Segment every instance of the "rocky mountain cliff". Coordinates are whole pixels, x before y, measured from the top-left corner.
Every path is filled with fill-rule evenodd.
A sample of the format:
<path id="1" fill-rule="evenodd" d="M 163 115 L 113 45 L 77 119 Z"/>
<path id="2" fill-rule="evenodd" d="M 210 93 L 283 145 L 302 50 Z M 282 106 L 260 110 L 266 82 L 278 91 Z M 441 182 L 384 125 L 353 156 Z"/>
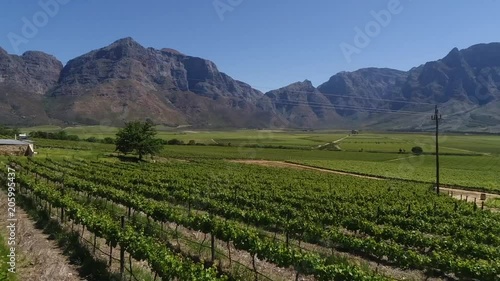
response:
<path id="1" fill-rule="evenodd" d="M 481 44 L 462 50 L 454 49 L 441 60 L 425 63 L 406 72 L 387 68 L 366 68 L 351 72 L 340 72 L 316 88 L 307 79 L 264 94 L 245 83 L 233 79 L 219 70 L 212 61 L 186 55 L 176 50 L 145 48 L 131 38 L 123 38 L 106 47 L 92 51 L 70 61 L 64 66 L 55 57 L 39 52 L 28 52 L 20 56 L 10 55 L 0 48 L 0 116 L 3 124 L 16 125 L 56 124 L 65 125 L 83 124 L 122 125 L 124 121 L 148 118 L 159 124 L 170 126 L 187 125 L 206 128 L 329 128 L 350 127 L 382 129 L 429 129 L 432 125 L 429 116 L 435 104 L 439 104 L 443 114 L 443 128 L 461 131 L 500 131 L 500 43 Z"/>
<path id="2" fill-rule="evenodd" d="M 44 107 L 44 95 L 56 85 L 61 71 L 63 67 L 62 63 L 52 56 L 41 52 L 26 52 L 22 56 L 10 55 L 4 50 L 0 48 L 0 119 L 3 124 L 23 125 L 28 124 L 46 124 L 50 122 Z"/>
<path id="3" fill-rule="evenodd" d="M 323 102 L 326 108 L 333 106 L 338 114 L 343 117 L 344 123 L 351 122 L 349 125 L 366 129 L 399 130 L 426 130 L 434 128 L 430 118 L 435 104 L 439 104 L 443 115 L 442 128 L 455 131 L 473 131 L 496 132 L 500 131 L 500 43 L 491 43 L 475 45 L 463 50 L 454 49 L 441 60 L 429 62 L 405 72 L 392 69 L 366 68 L 351 72 L 341 72 L 333 76 L 326 82 L 318 86 L 317 90 L 328 99 L 328 103 Z M 285 89 L 280 96 L 285 97 L 294 91 Z M 303 102 L 300 107 L 305 107 Z"/>
<path id="4" fill-rule="evenodd" d="M 57 86 L 47 94 L 50 116 L 70 123 L 105 124 L 120 125 L 124 120 L 148 118 L 158 123 L 170 126 L 193 124 L 200 126 L 244 127 L 263 122 L 262 127 L 268 124 L 264 113 L 257 108 L 256 102 L 263 94 L 244 83 L 237 81 L 219 71 L 213 62 L 199 58 L 184 55 L 177 51 L 170 49 L 157 50 L 152 48 L 145 48 L 129 37 L 117 41 L 109 46 L 89 53 L 69 61 L 62 71 Z"/>
<path id="5" fill-rule="evenodd" d="M 294 83 L 280 89 L 267 92 L 262 100 L 268 100 L 270 105 L 270 110 L 288 122 L 290 127 L 301 128 L 325 128 L 338 125 L 341 118 L 336 111 L 336 109 L 326 96 L 322 94 L 319 90 L 315 88 L 309 80 Z"/>
<path id="6" fill-rule="evenodd" d="M 496 99 L 500 98 L 499 92 L 500 80 L 500 43 L 476 45 L 464 50 L 460 51 L 456 48 L 451 51 L 448 55 L 439 61 L 429 62 L 417 68 L 410 70 L 408 79 L 402 89 L 402 93 L 406 98 L 423 100 L 441 103 L 445 103 L 453 99 L 478 105 L 484 105 Z"/>
<path id="7" fill-rule="evenodd" d="M 336 105 L 340 114 L 344 116 L 349 116 L 360 112 L 373 111 L 397 110 L 403 107 L 405 103 L 399 103 L 389 102 L 389 100 L 406 101 L 401 92 L 401 87 L 407 77 L 408 73 L 402 71 L 390 69 L 370 68 L 366 68 L 351 72 L 342 72 L 332 76 L 329 80 L 318 87 L 318 90 L 326 96 L 331 103 Z"/>

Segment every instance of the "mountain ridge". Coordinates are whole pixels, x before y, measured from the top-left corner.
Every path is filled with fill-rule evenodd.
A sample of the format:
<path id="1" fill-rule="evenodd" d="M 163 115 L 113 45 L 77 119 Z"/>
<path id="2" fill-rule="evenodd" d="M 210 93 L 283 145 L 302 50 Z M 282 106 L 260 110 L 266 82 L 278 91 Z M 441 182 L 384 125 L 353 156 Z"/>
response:
<path id="1" fill-rule="evenodd" d="M 156 49 L 143 46 L 129 36 L 70 60 L 64 65 L 53 56 L 38 51 L 29 51 L 20 56 L 9 54 L 0 47 L 0 116 L 6 125 L 34 125 L 51 123 L 65 125 L 94 124 L 121 126 L 124 121 L 136 119 L 150 119 L 159 124 L 170 126 L 187 125 L 203 128 L 330 128 L 351 127 L 385 129 L 424 129 L 432 124 L 422 119 L 405 116 L 410 113 L 430 113 L 435 103 L 442 105 L 444 114 L 455 114 L 459 109 L 467 113 L 454 123 L 443 126 L 452 130 L 500 130 L 496 122 L 500 120 L 498 109 L 500 82 L 500 43 L 481 43 L 462 50 L 454 48 L 442 59 L 424 63 L 407 71 L 385 68 L 368 67 L 349 72 L 343 71 L 335 74 L 327 81 L 316 87 L 307 79 L 264 93 L 241 81 L 236 80 L 218 69 L 214 62 L 202 58 L 190 56 L 169 48 Z M 397 114 L 404 115 L 396 121 L 390 119 Z"/>

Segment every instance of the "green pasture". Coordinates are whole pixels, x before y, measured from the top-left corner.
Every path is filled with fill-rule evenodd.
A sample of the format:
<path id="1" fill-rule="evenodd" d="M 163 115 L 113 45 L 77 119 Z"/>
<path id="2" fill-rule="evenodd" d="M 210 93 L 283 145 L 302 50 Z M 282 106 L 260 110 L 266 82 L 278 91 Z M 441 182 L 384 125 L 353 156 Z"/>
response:
<path id="1" fill-rule="evenodd" d="M 383 152 L 398 152 L 400 148 L 410 153 L 413 146 L 421 146 L 425 153 L 433 153 L 435 149 L 435 139 L 433 133 L 383 133 L 363 132 L 358 135 L 350 135 L 350 131 L 294 131 L 272 130 L 244 130 L 222 131 L 190 130 L 168 128 L 157 126 L 158 137 L 164 139 L 178 139 L 187 143 L 191 140 L 203 144 L 216 144 L 236 146 L 258 145 L 263 146 L 279 146 L 303 148 L 316 148 L 324 146 L 329 143 L 336 142 L 337 147 L 344 151 Z M 440 152 L 450 154 L 500 154 L 500 136 L 451 134 L 445 132 L 440 134 Z M 119 128 L 106 126 L 85 126 L 61 128 L 56 126 L 37 126 L 39 127 L 23 128 L 20 132 L 41 131 L 54 132 L 62 129 L 69 134 L 77 135 L 81 138 L 94 137 L 100 139 L 108 137 L 114 138 Z"/>
<path id="2" fill-rule="evenodd" d="M 422 147 L 425 153 L 435 153 L 435 136 L 432 134 L 419 134 L 413 133 L 401 134 L 379 133 L 365 133 L 367 134 L 352 135 L 338 143 L 339 147 L 343 150 L 350 151 L 396 152 L 402 149 L 410 153 L 412 147 L 417 146 Z M 447 134 L 445 133 L 440 135 L 439 140 L 441 153 L 452 154 L 500 154 L 500 136 L 468 135 Z"/>
<path id="3" fill-rule="evenodd" d="M 485 205 L 488 207 L 493 208 L 500 209 L 500 198 L 490 198 L 486 200 Z"/>
<path id="4" fill-rule="evenodd" d="M 386 177 L 431 182 L 435 181 L 435 142 L 434 135 L 430 133 L 403 133 L 363 132 L 357 135 L 350 135 L 350 131 L 295 131 L 261 130 L 210 131 L 171 130 L 163 129 L 158 131 L 158 137 L 165 139 L 179 139 L 186 143 L 193 140 L 202 145 L 166 145 L 159 156 L 165 158 L 200 159 L 255 159 L 288 161 L 325 168 Z M 441 183 L 473 187 L 483 187 L 500 192 L 500 136 L 455 134 L 442 133 L 440 138 L 441 166 Z M 81 142 L 35 139 L 35 146 L 39 157 L 56 157 L 97 159 L 114 152 L 114 146 L 98 143 Z M 83 138 L 92 136 L 97 138 L 114 137 L 118 129 L 104 126 L 66 127 L 67 134 L 75 134 Z M 410 152 L 413 146 L 423 147 L 424 155 L 415 156 Z M 329 151 L 325 145 L 332 142 L 343 151 Z M 35 130 L 57 130 L 61 128 L 51 126 L 29 128 Z M 400 149 L 406 150 L 403 154 L 398 153 Z"/>

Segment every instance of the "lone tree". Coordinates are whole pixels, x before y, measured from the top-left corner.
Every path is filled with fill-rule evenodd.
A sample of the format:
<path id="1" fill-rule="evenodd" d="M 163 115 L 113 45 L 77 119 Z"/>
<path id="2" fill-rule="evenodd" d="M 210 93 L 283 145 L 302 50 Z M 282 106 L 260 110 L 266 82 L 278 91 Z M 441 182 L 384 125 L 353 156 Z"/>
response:
<path id="1" fill-rule="evenodd" d="M 147 154 L 153 155 L 158 153 L 161 148 L 161 139 L 156 139 L 155 137 L 157 133 L 154 127 L 152 122 L 148 120 L 149 121 L 143 122 L 138 121 L 130 122 L 126 123 L 125 128 L 121 129 L 116 135 L 116 151 L 120 151 L 121 153 L 126 154 L 134 152 L 138 155 L 140 161 L 143 157 L 143 156 Z"/>

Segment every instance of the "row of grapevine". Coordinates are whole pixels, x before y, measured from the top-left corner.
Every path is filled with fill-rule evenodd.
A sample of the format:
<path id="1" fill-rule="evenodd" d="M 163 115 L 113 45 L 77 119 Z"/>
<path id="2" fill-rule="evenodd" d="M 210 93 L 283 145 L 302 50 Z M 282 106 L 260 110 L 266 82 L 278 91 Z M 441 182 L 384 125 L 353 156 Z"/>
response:
<path id="1" fill-rule="evenodd" d="M 153 238 L 147 237 L 135 229 L 128 227 L 124 229 L 111 217 L 96 210 L 91 209 L 78 203 L 71 197 L 63 194 L 60 190 L 49 184 L 42 183 L 23 175 L 19 175 L 17 179 L 19 185 L 39 198 L 48 202 L 54 207 L 59 208 L 64 208 L 67 216 L 77 224 L 81 224 L 96 235 L 103 238 L 114 247 L 118 245 L 126 251 L 135 259 L 139 261 L 145 260 L 158 275 L 166 280 L 177 278 L 181 280 L 204 280 L 208 281 L 223 280 L 227 280 L 226 276 L 218 276 L 216 268 L 205 268 L 202 264 L 193 262 L 175 253 L 171 252 L 163 246 L 158 244 Z"/>
<path id="2" fill-rule="evenodd" d="M 233 220 L 237 220 L 270 230 L 277 229 L 308 242 L 323 244 L 327 242 L 338 248 L 382 259 L 387 258 L 396 265 L 403 268 L 428 269 L 436 269 L 459 276 L 484 280 L 494 280 L 498 278 L 499 264 L 498 236 L 493 235 L 500 227 L 494 215 L 487 212 L 475 212 L 467 205 L 462 205 L 458 212 L 453 210 L 446 198 L 437 198 L 432 206 L 420 204 L 414 198 L 411 212 L 403 205 L 392 204 L 390 208 L 372 206 L 367 198 L 373 198 L 380 195 L 381 191 L 370 193 L 370 189 L 364 196 L 347 199 L 347 204 L 342 202 L 342 192 L 325 196 L 331 203 L 295 189 L 290 192 L 286 189 L 269 188 L 267 192 L 259 192 L 253 188 L 246 188 L 236 194 L 227 185 L 234 186 L 234 183 L 211 184 L 209 193 L 207 184 L 200 181 L 204 178 L 202 173 L 193 172 L 191 177 L 191 170 L 172 169 L 174 176 L 165 177 L 157 167 L 147 167 L 142 174 L 141 169 L 116 169 L 111 166 L 99 163 L 78 163 L 70 161 L 65 163 L 37 163 L 62 172 L 54 178 L 60 178 L 64 173 L 66 186 L 75 179 L 76 185 L 89 184 L 96 190 L 108 190 L 121 191 L 125 194 L 135 193 L 143 201 L 153 204 L 164 204 L 155 200 L 185 204 L 189 202 L 192 207 Z M 343 229 L 368 236 L 363 238 L 346 234 Z M 399 195 L 384 188 L 385 194 L 394 197 Z M 189 227 L 189 223 L 179 220 L 180 214 L 176 221 Z M 120 178 L 110 176 L 115 173 L 120 173 Z M 171 207 L 168 203 L 166 208 L 173 212 Z M 65 170 L 63 166 L 73 166 Z"/>

